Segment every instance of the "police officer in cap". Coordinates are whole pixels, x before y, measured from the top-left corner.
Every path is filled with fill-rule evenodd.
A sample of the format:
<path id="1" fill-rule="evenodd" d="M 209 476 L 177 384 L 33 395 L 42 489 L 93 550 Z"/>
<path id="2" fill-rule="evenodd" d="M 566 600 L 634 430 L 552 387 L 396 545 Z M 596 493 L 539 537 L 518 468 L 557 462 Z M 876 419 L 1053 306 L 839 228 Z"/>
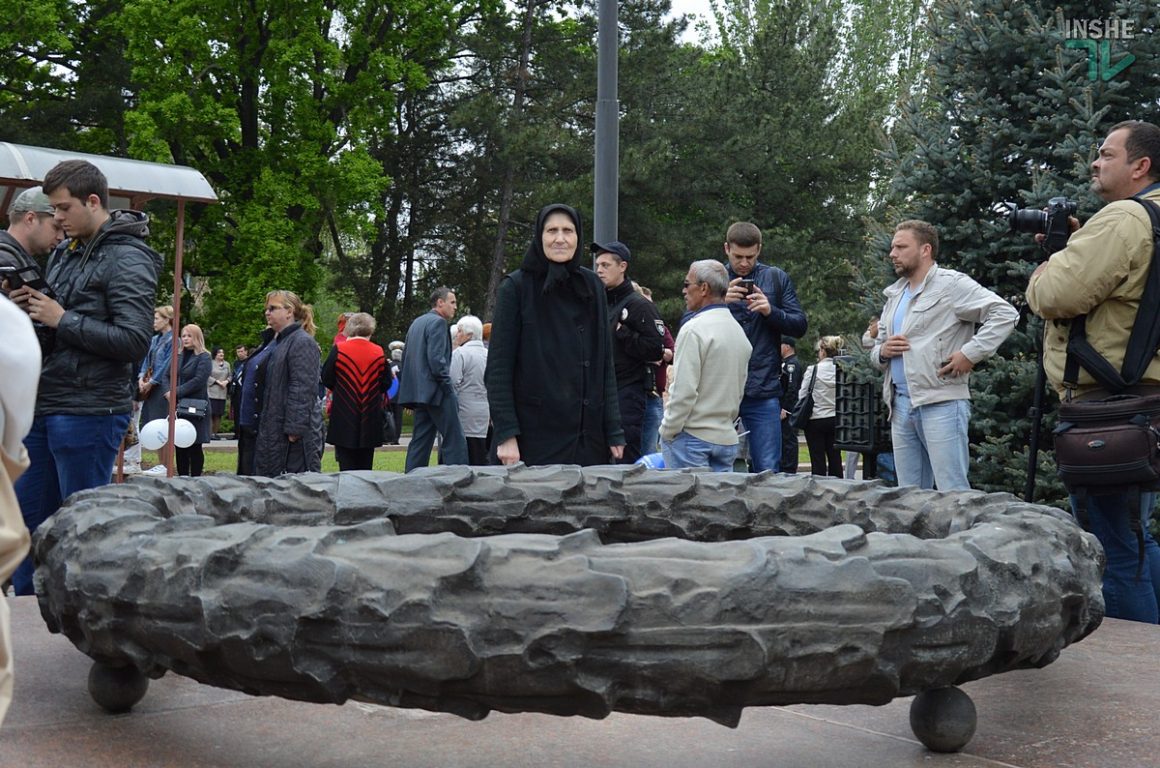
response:
<path id="1" fill-rule="evenodd" d="M 654 389 L 654 364 L 663 358 L 664 325 L 653 303 L 634 290 L 632 283 L 626 276 L 630 255 L 629 248 L 619 240 L 606 243 L 591 243 L 590 250 L 596 255 L 595 270 L 606 289 L 613 342 L 614 363 L 621 419 L 626 441 L 622 463 L 633 464 L 641 455 L 641 435 L 645 412 L 647 394 Z"/>

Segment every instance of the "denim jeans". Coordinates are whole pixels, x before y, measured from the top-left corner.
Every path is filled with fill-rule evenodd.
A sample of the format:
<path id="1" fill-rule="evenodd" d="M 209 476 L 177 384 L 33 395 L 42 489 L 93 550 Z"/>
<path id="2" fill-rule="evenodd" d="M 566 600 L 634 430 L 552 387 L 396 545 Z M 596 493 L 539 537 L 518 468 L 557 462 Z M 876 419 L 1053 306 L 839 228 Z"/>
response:
<path id="1" fill-rule="evenodd" d="M 1142 571 L 1138 578 L 1139 557 L 1138 542 L 1129 525 L 1130 509 L 1126 493 L 1087 497 L 1088 529 L 1097 537 L 1106 552 L 1107 563 L 1103 577 L 1102 590 L 1108 617 L 1156 624 L 1160 619 L 1160 548 L 1149 532 L 1149 523 L 1156 496 L 1155 492 L 1141 493 L 1141 522 L 1143 527 L 1145 547 L 1145 559 Z M 1071 496 L 1073 513 L 1077 497 Z"/>
<path id="2" fill-rule="evenodd" d="M 24 442 L 30 458 L 30 468 L 16 481 L 15 490 L 26 525 L 31 533 L 59 508 L 66 498 L 76 492 L 109 484 L 112 475 L 113 465 L 130 418 L 129 413 L 110 415 L 44 415 L 35 417 L 30 431 Z M 17 595 L 33 595 L 33 562 L 30 554 L 13 574 L 12 581 Z"/>
<path id="3" fill-rule="evenodd" d="M 970 407 L 968 400 L 953 400 L 912 408 L 908 395 L 897 394 L 894 400 L 891 428 L 898 485 L 943 490 L 969 490 L 968 471 L 969 454 L 968 443 L 968 430 Z"/>
<path id="4" fill-rule="evenodd" d="M 714 444 L 698 438 L 682 430 L 670 441 L 662 440 L 662 449 L 666 469 L 677 469 L 691 467 L 707 467 L 716 472 L 729 472 L 733 470 L 733 464 L 738 449 L 738 445 L 724 445 Z"/>
<path id="5" fill-rule="evenodd" d="M 746 395 L 741 401 L 739 413 L 745 430 L 748 431 L 748 442 L 752 472 L 760 472 L 765 470 L 780 471 L 781 441 L 780 398 L 775 397 L 771 398 L 753 398 Z"/>
<path id="6" fill-rule="evenodd" d="M 649 455 L 658 452 L 659 436 L 659 431 L 663 418 L 663 397 L 647 395 L 644 419 L 642 426 L 642 440 L 641 451 L 642 455 Z"/>

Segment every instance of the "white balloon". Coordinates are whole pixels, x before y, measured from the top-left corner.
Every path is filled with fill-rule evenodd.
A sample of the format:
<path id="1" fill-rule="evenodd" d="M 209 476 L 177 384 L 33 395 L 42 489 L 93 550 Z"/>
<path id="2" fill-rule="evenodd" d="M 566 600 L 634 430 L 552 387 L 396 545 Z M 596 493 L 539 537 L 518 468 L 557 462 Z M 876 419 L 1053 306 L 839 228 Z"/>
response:
<path id="1" fill-rule="evenodd" d="M 194 444 L 197 438 L 197 428 L 187 419 L 176 419 L 174 441 L 177 447 L 186 448 Z"/>
<path id="2" fill-rule="evenodd" d="M 157 450 L 164 446 L 168 440 L 168 420 L 164 418 L 151 420 L 139 428 L 139 441 L 142 446 L 149 450 Z"/>

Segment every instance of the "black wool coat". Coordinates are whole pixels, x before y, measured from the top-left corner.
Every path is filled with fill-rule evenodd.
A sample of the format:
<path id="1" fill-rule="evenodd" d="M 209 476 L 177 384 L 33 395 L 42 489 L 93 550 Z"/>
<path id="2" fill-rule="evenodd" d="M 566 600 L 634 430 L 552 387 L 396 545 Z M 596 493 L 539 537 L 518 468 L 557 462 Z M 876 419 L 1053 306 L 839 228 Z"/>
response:
<path id="1" fill-rule="evenodd" d="M 580 238 L 579 216 L 567 206 L 550 206 L 540 211 L 532 244 L 520 269 L 506 276 L 499 287 L 490 340 L 485 378 L 496 445 L 515 435 L 523 462 L 528 465 L 575 464 L 586 466 L 610 463 L 609 446 L 626 443 L 620 423 L 611 334 L 605 290 L 596 274 L 579 265 L 581 247 L 572 262 L 550 274 L 539 237 L 548 214 L 563 210 L 573 217 Z"/>

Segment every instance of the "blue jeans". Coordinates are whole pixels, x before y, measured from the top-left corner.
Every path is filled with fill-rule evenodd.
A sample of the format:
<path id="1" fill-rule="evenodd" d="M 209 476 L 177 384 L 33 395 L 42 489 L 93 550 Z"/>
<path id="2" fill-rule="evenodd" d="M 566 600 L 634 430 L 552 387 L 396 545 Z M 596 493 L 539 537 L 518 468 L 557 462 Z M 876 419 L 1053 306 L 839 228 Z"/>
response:
<path id="1" fill-rule="evenodd" d="M 1137 579 L 1139 559 L 1138 541 L 1129 524 L 1130 509 L 1126 493 L 1087 497 L 1088 529 L 1097 537 L 1106 552 L 1107 564 L 1103 577 L 1102 590 L 1108 617 L 1156 624 L 1160 619 L 1160 548 L 1149 532 L 1149 523 L 1156 495 L 1154 491 L 1141 494 L 1141 522 L 1143 526 L 1145 549 L 1145 559 L 1142 571 Z M 1075 512 L 1076 497 L 1071 496 L 1072 508 Z"/>
<path id="2" fill-rule="evenodd" d="M 752 472 L 759 472 L 769 470 L 776 472 L 780 470 L 781 441 L 780 399 L 776 397 L 770 398 L 754 398 L 746 395 L 741 401 L 739 413 L 745 430 L 748 431 L 748 444 Z"/>
<path id="3" fill-rule="evenodd" d="M 691 467 L 707 467 L 716 472 L 729 472 L 733 470 L 733 464 L 738 449 L 738 445 L 724 445 L 714 444 L 698 438 L 682 430 L 670 441 L 662 440 L 662 449 L 666 469 L 677 469 Z"/>
<path id="4" fill-rule="evenodd" d="M 659 440 L 659 431 L 663 418 L 663 397 L 648 395 L 646 399 L 646 404 L 642 429 L 642 438 L 641 451 L 642 455 L 649 455 L 657 452 Z"/>
<path id="5" fill-rule="evenodd" d="M 968 478 L 969 449 L 968 444 L 968 427 L 971 408 L 968 400 L 953 400 L 912 408 L 908 395 L 897 394 L 894 399 L 891 429 L 898 486 L 917 486 L 924 489 L 937 488 L 942 491 L 970 489 Z"/>
<path id="6" fill-rule="evenodd" d="M 76 492 L 105 485 L 110 482 L 115 459 L 130 418 L 130 413 L 111 415 L 45 415 L 35 417 L 30 431 L 24 441 L 30 460 L 30 468 L 16 481 L 15 490 L 26 526 L 32 532 L 59 508 L 66 497 Z M 34 595 L 32 578 L 34 567 L 30 554 L 13 573 L 12 581 L 17 595 Z"/>

